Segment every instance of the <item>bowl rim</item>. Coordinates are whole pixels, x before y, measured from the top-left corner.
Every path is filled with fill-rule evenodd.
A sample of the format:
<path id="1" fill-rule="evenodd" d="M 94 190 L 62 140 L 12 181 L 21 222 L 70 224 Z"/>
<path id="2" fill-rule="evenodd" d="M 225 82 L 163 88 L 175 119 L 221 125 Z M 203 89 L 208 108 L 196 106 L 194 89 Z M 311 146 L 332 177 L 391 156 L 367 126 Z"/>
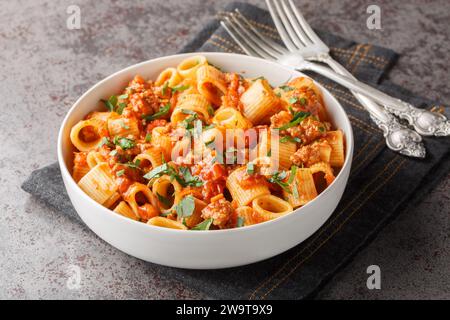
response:
<path id="1" fill-rule="evenodd" d="M 349 129 L 348 138 L 350 145 L 346 144 L 346 158 L 342 167 L 332 183 L 314 199 L 303 206 L 296 209 L 290 213 L 282 216 L 275 219 L 248 226 L 236 228 L 213 230 L 203 230 L 200 232 L 189 230 L 180 230 L 155 226 L 133 220 L 116 213 L 112 210 L 101 205 L 88 196 L 78 185 L 73 179 L 66 165 L 63 155 L 63 135 L 68 122 L 72 115 L 87 95 L 96 90 L 99 86 L 120 74 L 149 63 L 156 63 L 161 60 L 200 55 L 218 57 L 224 56 L 257 60 L 273 66 L 273 67 L 284 69 L 288 72 L 292 72 L 292 69 L 272 61 L 246 55 L 233 53 L 211 52 L 190 52 L 159 57 L 134 64 L 119 70 L 97 82 L 86 91 L 75 101 L 67 112 L 60 126 L 57 142 L 57 157 L 61 173 L 63 177 L 68 177 L 68 179 L 63 179 L 65 183 L 69 183 L 81 198 L 100 210 L 98 211 L 112 219 L 118 219 L 124 223 L 133 224 L 138 228 L 143 228 L 157 232 L 165 232 L 179 235 L 183 234 L 189 237 L 205 236 L 213 234 L 221 235 L 226 234 L 255 231 L 260 229 L 267 228 L 286 219 L 295 214 L 301 214 L 303 209 L 319 201 L 327 194 L 331 191 L 332 187 L 342 176 L 344 169 L 351 165 L 354 146 L 354 138 L 352 125 L 345 110 L 335 96 L 311 77 L 299 71 L 294 70 L 302 75 L 309 78 L 324 91 L 328 93 L 333 101 L 344 114 L 344 120 L 347 124 Z M 69 192 L 68 189 L 65 184 L 66 191 Z M 75 210 L 80 217 L 81 217 L 77 210 Z"/>

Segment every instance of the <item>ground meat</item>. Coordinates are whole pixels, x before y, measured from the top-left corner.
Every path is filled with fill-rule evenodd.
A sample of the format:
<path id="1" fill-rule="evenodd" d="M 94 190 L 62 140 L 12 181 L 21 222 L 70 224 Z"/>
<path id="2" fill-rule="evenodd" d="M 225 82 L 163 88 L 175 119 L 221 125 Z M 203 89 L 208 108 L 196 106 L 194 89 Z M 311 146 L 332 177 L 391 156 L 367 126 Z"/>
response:
<path id="1" fill-rule="evenodd" d="M 214 223 L 212 224 L 222 229 L 228 228 L 230 221 L 234 214 L 234 210 L 230 202 L 223 198 L 219 200 L 211 203 L 205 207 L 202 211 L 202 215 L 201 215 L 203 219 L 207 219 L 212 218 Z"/>
<path id="2" fill-rule="evenodd" d="M 228 85 L 227 92 L 222 98 L 222 107 L 231 107 L 238 110 L 242 111 L 242 105 L 240 101 L 240 97 L 242 90 L 239 89 L 242 87 L 240 83 L 240 78 L 238 74 L 234 73 L 228 73 L 230 74 L 226 74 L 226 80 Z"/>
<path id="3" fill-rule="evenodd" d="M 294 153 L 290 158 L 293 163 L 298 166 L 302 166 L 309 167 L 314 164 L 323 161 L 320 150 L 322 146 L 331 147 L 327 141 L 320 141 L 309 145 L 303 146 Z"/>
<path id="4" fill-rule="evenodd" d="M 271 128 L 278 128 L 290 122 L 293 118 L 292 114 L 290 112 L 286 111 L 282 111 L 274 115 L 270 118 L 271 126 Z"/>
<path id="5" fill-rule="evenodd" d="M 139 119 L 143 115 L 150 115 L 158 111 L 160 107 L 160 104 L 158 98 L 154 92 L 151 84 L 147 82 L 140 76 L 136 76 L 129 85 L 128 90 L 129 94 L 129 106 L 131 105 L 133 111 Z"/>
<path id="6" fill-rule="evenodd" d="M 309 117 L 304 120 L 297 126 L 287 129 L 287 132 L 293 137 L 300 138 L 303 144 L 308 144 L 316 140 L 325 136 L 327 128 L 326 124 L 325 124 L 318 120 L 313 117 Z"/>

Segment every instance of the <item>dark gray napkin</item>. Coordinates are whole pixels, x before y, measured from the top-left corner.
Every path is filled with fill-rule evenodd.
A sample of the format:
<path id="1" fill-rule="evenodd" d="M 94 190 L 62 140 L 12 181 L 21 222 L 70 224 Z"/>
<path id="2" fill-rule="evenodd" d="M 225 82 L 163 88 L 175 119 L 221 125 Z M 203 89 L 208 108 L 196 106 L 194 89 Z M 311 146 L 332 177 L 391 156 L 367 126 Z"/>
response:
<path id="1" fill-rule="evenodd" d="M 367 114 L 347 90 L 321 77 L 314 75 L 316 79 L 328 88 L 340 101 L 349 115 L 355 133 L 355 150 L 353 166 L 349 182 L 341 202 L 331 218 L 313 235 L 303 243 L 280 255 L 262 262 L 242 267 L 207 271 L 186 270 L 153 265 L 157 272 L 179 280 L 212 298 L 223 299 L 296 299 L 311 298 L 324 283 L 328 280 L 376 235 L 387 222 L 394 218 L 402 211 L 420 201 L 450 170 L 449 139 L 426 139 L 428 154 L 425 160 L 410 159 L 394 153 L 385 147 L 383 136 L 370 120 Z M 332 55 L 360 79 L 378 86 L 382 90 L 417 106 L 430 107 L 434 104 L 382 79 L 396 59 L 396 54 L 391 50 L 366 44 L 359 44 L 328 33 L 317 31 L 323 40 L 330 46 Z M 21 185 L 24 190 L 63 213 L 80 220 L 74 210 L 64 188 L 57 163 L 36 171 Z M 241 52 L 219 25 L 218 20 L 214 20 L 201 31 L 182 51 L 212 51 Z M 220 17 L 236 7 L 270 38 L 279 39 L 267 12 L 248 4 L 234 3 L 217 15 Z"/>

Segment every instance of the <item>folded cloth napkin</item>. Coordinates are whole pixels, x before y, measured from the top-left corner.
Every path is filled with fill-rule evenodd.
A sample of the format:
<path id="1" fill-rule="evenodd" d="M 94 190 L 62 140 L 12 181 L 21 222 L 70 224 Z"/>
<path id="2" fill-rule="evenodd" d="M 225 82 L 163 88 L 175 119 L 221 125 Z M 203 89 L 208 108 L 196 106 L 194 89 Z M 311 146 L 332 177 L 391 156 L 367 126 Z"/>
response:
<path id="1" fill-rule="evenodd" d="M 306 241 L 284 253 L 265 261 L 241 267 L 219 270 L 186 270 L 153 265 L 160 273 L 179 280 L 212 298 L 223 299 L 296 299 L 311 298 L 324 283 L 328 280 L 376 235 L 386 223 L 408 207 L 418 202 L 450 171 L 449 138 L 425 139 L 428 152 L 426 159 L 422 160 L 407 158 L 387 149 L 382 134 L 349 91 L 322 77 L 313 76 L 322 84 L 340 101 L 348 114 L 354 130 L 355 140 L 355 150 L 350 180 L 339 206 L 327 222 Z M 396 55 L 393 51 L 367 44 L 359 44 L 328 33 L 318 31 L 321 38 L 330 46 L 332 55 L 358 78 L 377 86 L 382 90 L 417 106 L 428 107 L 434 105 L 391 83 L 382 80 L 385 74 L 395 61 Z M 269 38 L 280 40 L 268 13 L 261 9 L 247 4 L 233 3 L 227 7 L 184 48 L 182 52 L 209 51 L 242 52 L 219 24 L 219 19 L 237 7 Z M 22 188 L 61 212 L 79 219 L 72 206 L 64 188 L 57 163 L 33 172 L 23 184 Z"/>

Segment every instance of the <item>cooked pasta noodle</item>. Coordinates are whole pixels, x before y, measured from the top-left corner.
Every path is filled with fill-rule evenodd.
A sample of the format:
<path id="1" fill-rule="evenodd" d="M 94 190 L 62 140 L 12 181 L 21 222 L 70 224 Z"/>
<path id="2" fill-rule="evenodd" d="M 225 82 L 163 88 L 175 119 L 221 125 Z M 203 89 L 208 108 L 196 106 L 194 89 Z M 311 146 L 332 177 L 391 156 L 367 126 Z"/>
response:
<path id="1" fill-rule="evenodd" d="M 154 226 L 179 230 L 214 230 L 248 226 L 279 218 L 312 201 L 331 184 L 345 161 L 344 133 L 331 124 L 319 89 L 312 80 L 302 76 L 274 89 L 265 78 L 247 79 L 235 73 L 224 72 L 208 63 L 205 57 L 199 55 L 187 58 L 178 65 L 164 69 L 153 83 L 137 75 L 120 94 L 103 101 L 109 111 L 100 110 L 92 112 L 72 127 L 69 137 L 74 147 L 72 174 L 81 189 L 96 202 L 127 218 Z"/>

